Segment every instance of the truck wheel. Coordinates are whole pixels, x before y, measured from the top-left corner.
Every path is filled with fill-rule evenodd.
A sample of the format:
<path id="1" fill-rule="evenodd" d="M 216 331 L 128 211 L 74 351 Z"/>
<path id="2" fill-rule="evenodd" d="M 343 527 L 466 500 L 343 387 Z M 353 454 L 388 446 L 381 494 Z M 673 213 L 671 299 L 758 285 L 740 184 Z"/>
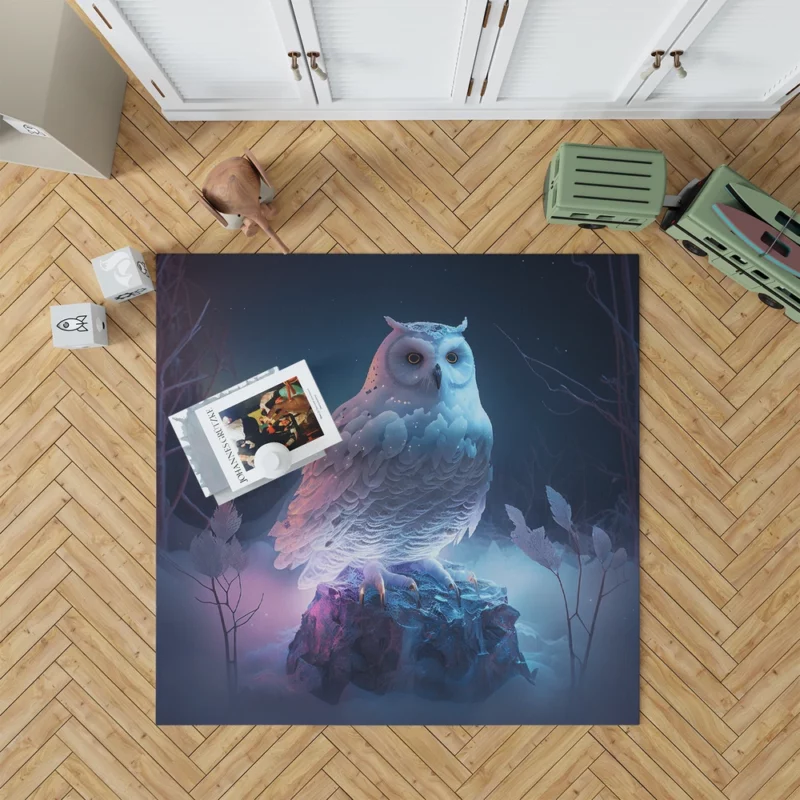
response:
<path id="1" fill-rule="evenodd" d="M 599 229 L 603 229 L 608 226 L 600 224 L 592 223 L 578 223 L 578 227 L 592 230 Z"/>
<path id="2" fill-rule="evenodd" d="M 764 293 L 759 293 L 758 296 L 759 300 L 767 306 L 776 309 L 780 310 L 785 309 L 783 305 L 772 297 Z"/>
<path id="3" fill-rule="evenodd" d="M 689 240 L 683 240 L 682 243 L 683 247 L 689 252 L 699 257 L 707 257 L 707 252 L 703 250 L 691 241 Z"/>

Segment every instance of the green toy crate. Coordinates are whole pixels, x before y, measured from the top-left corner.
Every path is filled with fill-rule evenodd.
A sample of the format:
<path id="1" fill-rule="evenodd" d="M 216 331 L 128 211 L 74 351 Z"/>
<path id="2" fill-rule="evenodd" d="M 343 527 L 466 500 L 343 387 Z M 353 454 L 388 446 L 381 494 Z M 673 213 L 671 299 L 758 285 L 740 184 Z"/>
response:
<path id="1" fill-rule="evenodd" d="M 665 155 L 659 151 L 562 143 L 548 168 L 544 189 L 544 204 L 548 223 L 575 224 L 585 228 L 599 228 L 606 227 L 623 230 L 640 230 L 656 220 L 664 202 L 667 176 Z"/>
<path id="2" fill-rule="evenodd" d="M 744 185 L 762 191 L 728 166 L 723 165 L 715 169 L 704 180 L 680 194 L 680 207 L 668 210 L 661 222 L 661 228 L 669 235 L 682 243 L 685 249 L 697 256 L 708 256 L 710 263 L 742 286 L 757 293 L 762 302 L 774 308 L 783 308 L 790 319 L 800 323 L 800 278 L 761 257 L 733 232 L 715 212 L 712 207 L 716 202 L 747 211 L 725 187 L 730 183 Z"/>

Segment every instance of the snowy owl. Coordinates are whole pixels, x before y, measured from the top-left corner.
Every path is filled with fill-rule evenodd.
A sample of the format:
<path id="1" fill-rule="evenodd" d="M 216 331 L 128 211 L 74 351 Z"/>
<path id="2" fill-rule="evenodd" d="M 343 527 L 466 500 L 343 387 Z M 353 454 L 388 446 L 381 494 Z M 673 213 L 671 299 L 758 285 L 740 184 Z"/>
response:
<path id="1" fill-rule="evenodd" d="M 457 327 L 431 322 L 400 323 L 386 316 L 391 331 L 377 350 L 361 392 L 338 408 L 333 415 L 343 441 L 327 451 L 324 457 L 304 468 L 302 480 L 283 520 L 277 521 L 270 533 L 276 540 L 276 568 L 292 568 L 305 565 L 298 582 L 300 588 L 314 588 L 320 582 L 332 581 L 349 565 L 363 569 L 361 600 L 366 586 L 374 585 L 384 603 L 386 585 L 418 591 L 411 578 L 392 572 L 392 566 L 411 563 L 458 594 L 455 581 L 436 558 L 444 547 L 474 532 L 482 515 L 491 478 L 492 425 L 480 402 L 473 353 L 463 334 L 467 326 L 466 318 Z"/>

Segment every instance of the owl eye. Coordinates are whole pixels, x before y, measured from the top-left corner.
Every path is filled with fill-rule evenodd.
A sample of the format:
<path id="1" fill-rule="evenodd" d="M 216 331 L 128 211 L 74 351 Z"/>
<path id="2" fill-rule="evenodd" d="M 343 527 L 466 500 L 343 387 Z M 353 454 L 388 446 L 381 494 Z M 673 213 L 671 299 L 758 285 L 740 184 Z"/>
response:
<path id="1" fill-rule="evenodd" d="M 459 359 L 457 353 L 451 351 L 446 354 L 446 359 L 448 363 L 453 364 L 457 363 Z"/>
<path id="2" fill-rule="evenodd" d="M 422 355 L 416 352 L 411 352 L 407 354 L 407 362 L 413 365 L 418 365 L 422 360 Z"/>

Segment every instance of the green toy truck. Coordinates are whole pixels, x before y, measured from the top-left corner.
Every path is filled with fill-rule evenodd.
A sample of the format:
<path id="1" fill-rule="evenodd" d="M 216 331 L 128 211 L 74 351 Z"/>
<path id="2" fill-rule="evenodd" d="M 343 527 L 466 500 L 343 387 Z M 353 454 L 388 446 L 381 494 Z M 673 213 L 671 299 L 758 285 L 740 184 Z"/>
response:
<path id="1" fill-rule="evenodd" d="M 747 211 L 728 189 L 728 185 L 743 185 L 761 192 L 758 188 L 724 164 L 712 171 L 706 178 L 692 186 L 680 196 L 680 206 L 667 210 L 660 224 L 661 229 L 673 238 L 681 242 L 685 249 L 697 256 L 707 256 L 712 265 L 749 290 L 757 293 L 762 302 L 771 307 L 785 310 L 786 315 L 796 322 L 800 322 L 800 276 L 773 264 L 770 260 L 761 256 L 727 226 L 713 208 L 714 204 L 722 204 Z"/>

